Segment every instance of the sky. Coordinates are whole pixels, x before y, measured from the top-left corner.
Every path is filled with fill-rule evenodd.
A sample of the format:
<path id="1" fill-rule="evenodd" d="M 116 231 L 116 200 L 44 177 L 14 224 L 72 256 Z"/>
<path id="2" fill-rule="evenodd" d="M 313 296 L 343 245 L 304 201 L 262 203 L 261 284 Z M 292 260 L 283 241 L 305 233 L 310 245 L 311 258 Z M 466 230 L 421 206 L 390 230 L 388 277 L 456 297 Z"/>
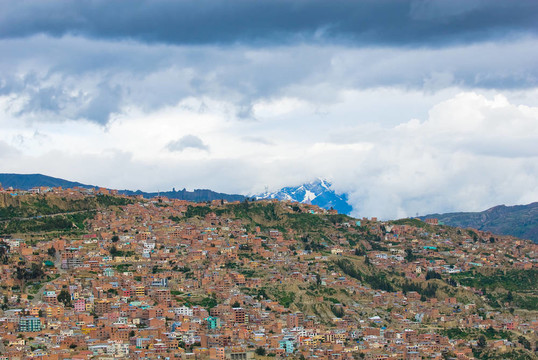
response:
<path id="1" fill-rule="evenodd" d="M 141 0 L 121 1 L 99 0 L 0 0 L 0 172 L 38 173 L 110 188 L 148 191 L 205 188 L 228 193 L 255 194 L 322 178 L 331 180 L 336 191 L 348 193 L 354 215 L 389 219 L 451 211 L 480 211 L 499 204 L 511 205 L 538 202 L 538 2 L 534 0 L 503 1 L 491 0 L 331 0 Z"/>

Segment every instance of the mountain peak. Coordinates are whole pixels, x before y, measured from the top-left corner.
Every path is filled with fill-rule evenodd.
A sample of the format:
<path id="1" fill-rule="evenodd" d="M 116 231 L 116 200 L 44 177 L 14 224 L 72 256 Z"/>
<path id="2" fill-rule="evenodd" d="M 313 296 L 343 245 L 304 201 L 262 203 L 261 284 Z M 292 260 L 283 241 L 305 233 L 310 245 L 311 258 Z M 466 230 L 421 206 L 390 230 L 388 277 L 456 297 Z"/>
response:
<path id="1" fill-rule="evenodd" d="M 432 214 L 420 217 L 421 219 L 430 218 L 435 218 L 447 225 L 465 228 L 472 228 L 483 231 L 490 231 L 497 234 L 511 235 L 520 238 L 529 239 L 538 244 L 538 202 L 525 205 L 516 205 L 510 206 L 502 205 L 498 205 L 481 212 L 459 212 L 440 214 Z"/>
<path id="2" fill-rule="evenodd" d="M 287 200 L 316 205 L 326 209 L 336 209 L 339 213 L 348 214 L 351 212 L 352 208 L 347 201 L 347 194 L 337 194 L 332 188 L 332 183 L 322 178 L 318 178 L 307 183 L 296 186 L 285 187 L 275 192 L 266 192 L 262 194 L 256 195 L 256 199 L 270 199 Z"/>

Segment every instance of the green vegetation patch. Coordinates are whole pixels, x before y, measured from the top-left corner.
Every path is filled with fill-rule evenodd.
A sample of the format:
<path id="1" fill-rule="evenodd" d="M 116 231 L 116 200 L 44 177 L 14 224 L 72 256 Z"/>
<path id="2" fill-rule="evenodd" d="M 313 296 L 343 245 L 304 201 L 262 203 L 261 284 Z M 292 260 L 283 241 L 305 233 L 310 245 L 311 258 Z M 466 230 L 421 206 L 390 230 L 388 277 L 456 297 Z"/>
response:
<path id="1" fill-rule="evenodd" d="M 272 295 L 279 304 L 287 308 L 295 301 L 295 293 L 291 292 L 284 291 L 278 290 L 273 290 L 268 293 Z"/>
<path id="2" fill-rule="evenodd" d="M 516 295 L 513 300 L 512 305 L 517 308 L 535 311 L 538 311 L 538 296 L 522 296 Z"/>
<path id="3" fill-rule="evenodd" d="M 452 278 L 458 281 L 463 285 L 483 289 L 483 288 L 492 289 L 500 288 L 510 291 L 538 291 L 538 269 L 532 269 L 530 270 L 505 270 L 507 271 L 498 270 L 491 274 L 487 274 L 476 271 L 466 272 L 452 275 Z"/>
<path id="4" fill-rule="evenodd" d="M 428 230 L 431 230 L 431 225 L 428 224 L 418 219 L 415 219 L 407 218 L 405 219 L 401 219 L 393 221 L 391 221 L 392 224 L 397 225 L 407 225 Z"/>
<path id="5" fill-rule="evenodd" d="M 356 267 L 350 260 L 346 259 L 338 259 L 335 263 L 345 274 L 370 285 L 372 289 L 382 290 L 390 292 L 396 291 L 395 290 L 394 284 L 388 279 L 386 274 L 382 272 L 378 272 L 374 274 L 370 275 L 363 273 L 359 270 Z"/>
<path id="6" fill-rule="evenodd" d="M 185 218 L 191 218 L 197 216 L 201 217 L 205 217 L 205 216 L 213 211 L 209 206 L 193 206 L 189 205 L 186 212 L 185 213 Z"/>
<path id="7" fill-rule="evenodd" d="M 306 232 L 316 231 L 322 228 L 327 227 L 331 225 L 329 221 L 324 217 L 314 214 L 301 213 L 297 214 L 286 214 L 287 219 L 286 221 L 286 225 L 295 230 Z"/>
<path id="8" fill-rule="evenodd" d="M 108 195 L 97 195 L 96 198 L 99 205 L 107 207 L 110 206 L 124 206 L 130 204 L 131 204 L 135 201 L 133 199 Z"/>
<path id="9" fill-rule="evenodd" d="M 487 340 L 504 339 L 511 340 L 514 334 L 509 331 L 499 330 L 498 331 L 491 327 L 485 330 L 474 329 L 468 328 L 453 328 L 441 330 L 441 335 L 447 336 L 451 339 L 460 339 L 469 340 L 476 339 L 481 336 L 484 336 Z"/>
<path id="10" fill-rule="evenodd" d="M 473 352 L 473 354 L 476 358 L 484 360 L 503 360 L 507 359 L 514 360 L 534 360 L 537 358 L 533 354 L 527 351 L 520 349 L 515 349 L 505 352 L 494 351 L 494 350 L 483 351 L 476 349 Z"/>
<path id="11" fill-rule="evenodd" d="M 35 232 L 51 232 L 56 231 L 63 232 L 84 229 L 83 221 L 87 218 L 94 216 L 87 212 L 85 216 L 81 213 L 67 216 L 61 215 L 50 217 L 44 217 L 35 219 L 21 220 L 11 220 L 6 223 L 3 228 L 0 228 L 0 234 L 28 233 Z"/>
<path id="12" fill-rule="evenodd" d="M 242 203 L 229 205 L 224 209 L 219 209 L 222 211 L 216 214 L 227 214 L 237 219 L 241 219 L 245 225 L 247 229 L 252 230 L 253 226 L 258 226 L 262 229 L 266 230 L 270 228 L 274 228 L 284 232 L 284 228 L 282 225 L 282 220 L 281 216 L 278 212 L 275 204 L 271 204 L 243 201 Z"/>
<path id="13" fill-rule="evenodd" d="M 212 297 L 205 297 L 200 300 L 197 300 L 191 299 L 187 302 L 191 305 L 198 305 L 207 309 L 210 309 L 215 307 L 219 304 L 218 303 L 216 299 Z"/>
<path id="14" fill-rule="evenodd" d="M 133 199 L 126 198 L 107 195 L 88 196 L 81 199 L 68 199 L 64 197 L 60 197 L 37 195 L 39 196 L 21 196 L 12 201 L 17 201 L 5 207 L 0 207 L 0 220 L 11 220 L 24 219 L 48 215 L 53 215 L 73 212 L 94 210 L 100 207 L 117 206 L 125 205 L 133 203 Z"/>

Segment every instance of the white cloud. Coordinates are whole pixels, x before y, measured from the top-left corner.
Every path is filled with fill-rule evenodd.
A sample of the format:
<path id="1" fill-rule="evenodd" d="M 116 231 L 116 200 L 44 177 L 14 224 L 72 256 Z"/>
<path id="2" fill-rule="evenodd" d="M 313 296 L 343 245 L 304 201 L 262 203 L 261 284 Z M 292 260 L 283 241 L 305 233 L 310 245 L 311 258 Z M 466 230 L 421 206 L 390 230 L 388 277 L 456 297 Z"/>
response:
<path id="1" fill-rule="evenodd" d="M 262 191 L 266 185 L 274 188 L 302 182 L 317 177 L 328 177 L 337 189 L 348 192 L 357 216 L 375 216 L 391 218 L 442 211 L 481 210 L 500 203 L 513 204 L 524 201 L 535 201 L 538 193 L 538 153 L 534 144 L 538 143 L 538 108 L 511 103 L 505 95 L 475 92 L 442 93 L 449 98 L 439 101 L 440 94 L 422 95 L 424 104 L 437 101 L 421 120 L 410 118 L 414 111 L 403 114 L 399 124 L 381 124 L 369 116 L 369 107 L 363 108 L 358 100 L 372 96 L 369 92 L 345 92 L 339 95 L 342 101 L 327 108 L 327 115 L 318 117 L 316 104 L 303 101 L 300 106 L 283 107 L 289 100 L 283 99 L 264 104 L 264 111 L 257 113 L 258 120 L 253 122 L 232 121 L 228 114 L 233 113 L 233 104 L 209 99 L 197 100 L 193 98 L 155 112 L 148 112 L 132 109 L 130 113 L 117 117 L 105 128 L 90 122 L 38 123 L 31 126 L 25 123 L 12 123 L 8 129 L 0 134 L 0 143 L 5 149 L 2 166 L 5 172 L 40 172 L 73 180 L 112 187 L 150 190 L 169 189 L 173 187 L 210 188 L 219 191 L 247 194 Z M 211 144 L 211 152 L 194 149 L 171 153 L 165 147 L 172 142 L 187 139 L 195 133 L 203 144 Z M 413 93 L 377 89 L 376 94 L 384 94 L 383 103 L 399 102 L 419 96 Z M 206 108 L 199 112 L 201 104 Z"/>
<path id="2" fill-rule="evenodd" d="M 176 188 L 211 188 L 217 191 L 251 193 L 263 191 L 266 185 L 273 189 L 321 177 L 330 178 L 336 188 L 350 193 L 356 215 L 389 218 L 449 210 L 480 210 L 496 204 L 537 201 L 538 194 L 538 69 L 534 61 L 538 56 L 537 38 L 520 38 L 511 43 L 481 43 L 435 48 L 346 47 L 342 45 L 302 44 L 266 47 L 228 46 L 171 46 L 92 40 L 69 36 L 59 38 L 35 37 L 0 41 L 0 106 L 0 143 L 1 171 L 43 173 L 107 187 L 153 190 Z"/>
<path id="3" fill-rule="evenodd" d="M 482 155 L 514 157 L 538 156 L 538 149 L 536 142 L 538 135 L 538 107 L 511 104 L 506 97 L 500 94 L 491 99 L 476 93 L 462 93 L 435 106 L 430 110 L 428 119 L 423 124 L 413 120 L 396 128 L 400 134 L 409 138 L 422 138 L 424 142 L 437 146 L 444 146 L 447 150 L 458 151 L 465 151 Z"/>
<path id="4" fill-rule="evenodd" d="M 466 92 L 433 106 L 426 121 L 413 120 L 386 131 L 384 142 L 378 141 L 360 166 L 354 181 L 363 183 L 361 188 L 353 191 L 353 180 L 347 182 L 349 191 L 359 213 L 374 214 L 390 218 L 438 211 L 481 210 L 502 203 L 515 204 L 521 199 L 533 199 L 527 194 L 535 194 L 538 187 L 538 147 L 538 108 L 511 104 L 504 96 L 499 95 L 491 99 L 479 94 Z"/>

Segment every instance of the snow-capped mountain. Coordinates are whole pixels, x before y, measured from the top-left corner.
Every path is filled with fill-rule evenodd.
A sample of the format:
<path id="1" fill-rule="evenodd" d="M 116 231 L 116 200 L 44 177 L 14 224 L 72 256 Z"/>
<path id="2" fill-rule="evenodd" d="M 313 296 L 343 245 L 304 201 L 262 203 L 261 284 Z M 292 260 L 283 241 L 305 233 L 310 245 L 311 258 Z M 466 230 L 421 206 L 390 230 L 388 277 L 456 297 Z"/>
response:
<path id="1" fill-rule="evenodd" d="M 326 209 L 334 208 L 340 213 L 345 214 L 349 214 L 353 208 L 347 201 L 348 199 L 347 194 L 338 194 L 331 188 L 332 184 L 326 180 L 320 179 L 295 187 L 285 187 L 275 192 L 267 192 L 262 194 L 256 195 L 256 199 L 268 199 L 289 200 L 316 205 Z"/>

